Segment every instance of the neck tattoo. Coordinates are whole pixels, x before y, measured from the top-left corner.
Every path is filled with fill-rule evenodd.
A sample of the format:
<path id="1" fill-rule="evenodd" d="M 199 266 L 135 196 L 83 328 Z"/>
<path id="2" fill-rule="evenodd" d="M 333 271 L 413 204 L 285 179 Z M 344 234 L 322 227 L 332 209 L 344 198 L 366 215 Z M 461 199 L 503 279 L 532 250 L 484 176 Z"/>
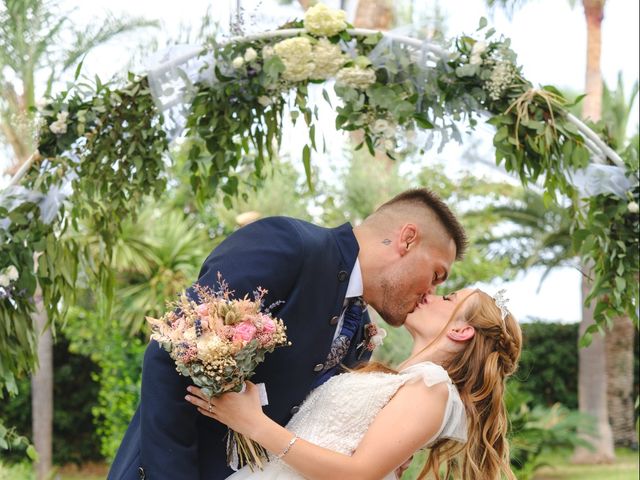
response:
<path id="1" fill-rule="evenodd" d="M 383 244 L 387 246 L 391 244 L 392 243 L 390 239 L 385 239 L 382 241 L 382 245 Z"/>

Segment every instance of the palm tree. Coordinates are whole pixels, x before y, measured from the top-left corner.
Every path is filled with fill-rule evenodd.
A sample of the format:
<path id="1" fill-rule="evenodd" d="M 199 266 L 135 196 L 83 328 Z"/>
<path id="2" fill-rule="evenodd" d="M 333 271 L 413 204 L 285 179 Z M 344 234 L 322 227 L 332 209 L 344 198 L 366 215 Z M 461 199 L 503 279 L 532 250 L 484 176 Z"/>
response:
<path id="1" fill-rule="evenodd" d="M 119 35 L 142 27 L 157 26 L 155 22 L 134 18 L 112 17 L 96 21 L 94 25 L 81 30 L 70 21 L 70 12 L 62 9 L 56 0 L 4 0 L 0 6 L 0 72 L 0 141 L 9 147 L 14 162 L 5 173 L 13 175 L 34 151 L 34 113 L 36 105 L 36 78 L 46 78 L 46 88 L 39 95 L 49 96 L 54 84 L 72 68 L 89 52 Z M 38 350 L 41 364 L 33 377 L 33 421 L 34 443 L 39 455 L 37 465 L 37 479 L 47 478 L 51 467 L 52 412 L 52 340 L 46 313 L 40 296 L 36 295 L 34 321 L 40 334 Z"/>
<path id="2" fill-rule="evenodd" d="M 607 385 L 604 340 L 603 336 L 594 336 L 591 346 L 579 350 L 579 410 L 596 417 L 599 439 L 593 442 L 594 450 L 577 449 L 573 460 L 577 463 L 592 463 L 611 462 L 615 457 L 613 446 L 613 438 L 607 412 Z M 587 28 L 587 60 L 585 90 L 586 96 L 583 105 L 582 116 L 595 122 L 601 119 L 602 79 L 600 68 L 601 46 L 601 29 L 606 0 L 582 0 Z M 487 5 L 492 8 L 499 6 L 511 12 L 526 2 L 526 0 L 486 0 Z M 581 335 L 594 321 L 593 309 L 583 304 L 582 319 L 580 329 Z M 584 275 L 581 289 L 584 299 L 590 290 L 589 277 L 590 265 L 583 265 L 581 270 L 588 273 Z M 576 0 L 569 0 L 573 6 Z"/>
<path id="3" fill-rule="evenodd" d="M 555 268 L 568 266 L 577 267 L 576 255 L 572 248 L 570 232 L 571 224 L 571 219 L 564 208 L 554 204 L 547 205 L 544 201 L 543 195 L 533 190 L 523 190 L 514 203 L 491 207 L 492 213 L 501 219 L 499 233 L 487 232 L 482 239 L 482 243 L 490 247 L 492 252 L 499 257 L 508 259 L 512 268 L 516 270 L 525 270 L 535 266 L 544 266 L 545 270 L 540 282 L 545 280 L 546 276 Z"/>
<path id="4" fill-rule="evenodd" d="M 628 316 L 614 318 L 610 329 L 605 338 L 605 345 L 607 377 L 607 406 L 615 444 L 625 446 L 637 446 L 638 440 L 635 419 L 634 396 L 634 367 L 634 343 L 637 339 L 637 332 Z M 615 91 L 603 85 L 602 114 L 602 120 L 606 126 L 613 146 L 621 150 L 630 143 L 638 144 L 638 133 L 629 141 L 627 133 L 627 128 L 632 107 L 639 90 L 638 81 L 634 83 L 630 92 L 625 92 L 622 74 L 619 73 Z"/>

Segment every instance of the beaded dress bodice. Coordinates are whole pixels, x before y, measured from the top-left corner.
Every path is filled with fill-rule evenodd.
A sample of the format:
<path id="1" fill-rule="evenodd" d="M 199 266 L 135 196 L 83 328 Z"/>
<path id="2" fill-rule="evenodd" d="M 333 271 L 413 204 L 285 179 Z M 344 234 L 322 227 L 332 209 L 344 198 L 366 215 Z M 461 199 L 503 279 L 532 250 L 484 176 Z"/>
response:
<path id="1" fill-rule="evenodd" d="M 353 453 L 377 415 L 402 385 L 413 380 L 422 379 L 428 387 L 445 381 L 449 387 L 449 397 L 441 428 L 429 443 L 443 436 L 463 441 L 466 434 L 466 422 L 463 405 L 457 392 L 444 368 L 429 362 L 425 362 L 410 367 L 397 374 L 374 372 L 361 373 L 355 372 L 346 373 L 332 377 L 324 384 L 312 391 L 289 422 L 286 428 L 303 439 L 322 447 L 348 455 Z M 246 478 L 273 479 L 287 479 L 302 478 L 281 461 L 273 458 L 264 471 L 253 472 L 243 469 L 228 478 L 235 480 Z"/>

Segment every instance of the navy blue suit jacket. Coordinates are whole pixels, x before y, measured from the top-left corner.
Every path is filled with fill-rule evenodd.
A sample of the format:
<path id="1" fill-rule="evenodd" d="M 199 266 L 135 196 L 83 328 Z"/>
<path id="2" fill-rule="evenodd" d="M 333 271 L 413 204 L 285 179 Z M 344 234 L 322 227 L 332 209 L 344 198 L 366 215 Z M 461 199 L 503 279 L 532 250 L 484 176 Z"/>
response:
<path id="1" fill-rule="evenodd" d="M 251 381 L 265 383 L 269 400 L 264 413 L 283 426 L 307 395 L 318 375 L 317 366 L 325 362 L 335 331 L 335 324 L 342 311 L 347 285 L 358 254 L 358 246 L 350 224 L 328 229 L 288 217 L 272 217 L 249 224 L 231 235 L 212 252 L 203 264 L 197 283 L 215 288 L 219 271 L 239 299 L 261 285 L 268 290 L 264 305 L 284 300 L 272 313 L 284 320 L 292 346 L 275 349 L 257 369 Z M 190 380 L 176 372 L 173 359 L 152 340 L 145 353 L 142 378 L 141 400 L 110 470 L 108 480 L 160 479 L 177 480 L 221 480 L 233 472 L 226 465 L 225 441 L 226 426 L 198 413 L 184 398 Z M 359 328 L 343 363 L 349 367 L 368 359 L 370 355 L 367 351 L 357 360 L 356 347 L 362 339 L 363 328 Z M 366 314 L 362 325 L 370 320 Z"/>

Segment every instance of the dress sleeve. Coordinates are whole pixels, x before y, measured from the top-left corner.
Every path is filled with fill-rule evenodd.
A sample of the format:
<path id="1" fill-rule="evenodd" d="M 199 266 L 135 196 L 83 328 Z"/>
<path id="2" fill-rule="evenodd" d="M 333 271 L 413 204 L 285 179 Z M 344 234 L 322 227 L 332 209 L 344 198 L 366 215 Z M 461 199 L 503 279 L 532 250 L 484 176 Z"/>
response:
<path id="1" fill-rule="evenodd" d="M 410 380 L 417 379 L 421 379 L 429 387 L 441 383 L 447 383 L 449 394 L 442 423 L 437 433 L 426 443 L 425 448 L 431 445 L 436 441 L 444 438 L 463 443 L 467 441 L 467 421 L 464 405 L 456 388 L 445 369 L 440 366 L 430 362 L 427 362 L 407 368 L 403 373 L 409 375 Z"/>

